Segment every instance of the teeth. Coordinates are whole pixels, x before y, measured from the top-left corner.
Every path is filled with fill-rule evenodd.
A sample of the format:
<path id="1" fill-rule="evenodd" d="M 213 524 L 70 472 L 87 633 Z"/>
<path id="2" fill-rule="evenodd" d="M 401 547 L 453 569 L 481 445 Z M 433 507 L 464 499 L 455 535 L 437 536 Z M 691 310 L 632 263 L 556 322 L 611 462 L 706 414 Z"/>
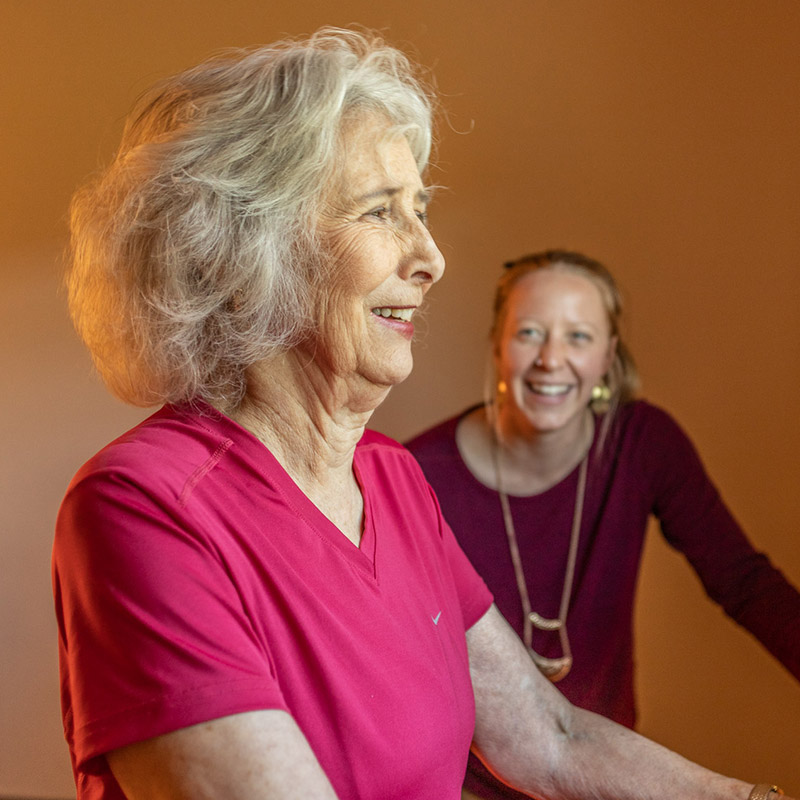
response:
<path id="1" fill-rule="evenodd" d="M 402 308 L 383 307 L 371 310 L 373 314 L 387 318 L 393 318 L 407 322 L 410 321 L 414 310 L 413 308 Z"/>
<path id="2" fill-rule="evenodd" d="M 554 396 L 566 393 L 570 387 L 566 384 L 541 384 L 535 385 L 531 384 L 530 386 L 531 390 L 537 393 L 549 396 Z"/>

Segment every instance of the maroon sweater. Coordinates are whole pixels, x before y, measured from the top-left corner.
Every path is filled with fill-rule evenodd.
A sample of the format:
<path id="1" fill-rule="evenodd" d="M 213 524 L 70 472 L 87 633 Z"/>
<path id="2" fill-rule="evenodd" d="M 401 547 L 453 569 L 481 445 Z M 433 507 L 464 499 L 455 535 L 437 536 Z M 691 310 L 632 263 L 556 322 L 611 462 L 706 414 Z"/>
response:
<path id="1" fill-rule="evenodd" d="M 648 517 L 655 514 L 667 541 L 686 556 L 709 594 L 731 618 L 750 631 L 796 678 L 800 679 L 800 595 L 763 554 L 756 552 L 722 501 L 687 436 L 665 411 L 639 400 L 619 409 L 611 435 L 598 455 L 596 437 L 590 457 L 580 541 L 567 626 L 574 660 L 570 674 L 556 685 L 570 701 L 633 728 L 636 718 L 633 678 L 633 605 Z M 497 493 L 477 481 L 460 458 L 455 441 L 456 424 L 470 409 L 414 438 L 407 445 L 420 463 L 462 547 L 493 593 L 497 607 L 521 636 L 522 612 Z M 541 494 L 509 499 L 532 608 L 548 619 L 557 617 L 564 578 L 577 482 L 577 469 L 559 483 Z M 485 798 L 523 797 L 496 781 L 473 757 L 465 786 Z M 534 630 L 533 646 L 542 656 L 561 656 L 557 633 Z"/>

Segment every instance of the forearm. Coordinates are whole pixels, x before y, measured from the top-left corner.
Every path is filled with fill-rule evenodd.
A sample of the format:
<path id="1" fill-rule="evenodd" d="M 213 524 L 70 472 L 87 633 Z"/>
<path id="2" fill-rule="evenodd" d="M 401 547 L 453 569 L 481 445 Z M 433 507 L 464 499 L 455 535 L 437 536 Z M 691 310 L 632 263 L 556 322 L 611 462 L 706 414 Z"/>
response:
<path id="1" fill-rule="evenodd" d="M 474 748 L 498 777 L 522 791 L 545 800 L 603 799 L 612 800 L 644 800 L 660 798 L 679 800 L 747 800 L 752 785 L 711 772 L 609 720 L 571 706 L 553 686 L 538 674 L 517 638 L 494 608 L 469 632 L 470 656 L 477 712 Z"/>
<path id="2" fill-rule="evenodd" d="M 518 777 L 522 790 L 547 799 L 596 798 L 643 800 L 662 798 L 673 800 L 747 800 L 752 785 L 710 771 L 627 729 L 597 715 L 573 708 L 554 737 L 555 745 L 548 752 L 549 761 L 543 785 L 534 763 L 517 758 L 517 762 L 526 767 Z"/>

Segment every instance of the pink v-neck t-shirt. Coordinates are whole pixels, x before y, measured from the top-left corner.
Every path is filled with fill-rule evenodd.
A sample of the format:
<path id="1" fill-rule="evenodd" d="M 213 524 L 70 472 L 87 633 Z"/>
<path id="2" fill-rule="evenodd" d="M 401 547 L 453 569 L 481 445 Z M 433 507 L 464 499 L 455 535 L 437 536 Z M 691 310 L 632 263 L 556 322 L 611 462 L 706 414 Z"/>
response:
<path id="1" fill-rule="evenodd" d="M 488 609 L 492 597 L 459 548 L 419 467 L 404 447 L 368 430 L 355 450 L 354 469 L 364 497 L 364 531 L 359 548 L 347 539 L 303 494 L 266 448 L 247 431 L 207 406 L 166 407 L 100 451 L 74 477 L 60 510 L 54 547 L 53 580 L 59 632 L 62 707 L 79 799 L 123 798 L 103 755 L 113 749 L 214 718 L 260 709 L 283 709 L 294 717 L 341 798 L 457 800 L 475 723 L 465 633 Z"/>

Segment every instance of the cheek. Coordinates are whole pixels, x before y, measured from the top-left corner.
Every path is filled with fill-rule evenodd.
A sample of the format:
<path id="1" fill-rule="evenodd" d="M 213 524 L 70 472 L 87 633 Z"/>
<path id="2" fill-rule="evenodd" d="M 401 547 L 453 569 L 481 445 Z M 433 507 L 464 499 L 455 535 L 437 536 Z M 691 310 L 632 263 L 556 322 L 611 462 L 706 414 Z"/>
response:
<path id="1" fill-rule="evenodd" d="M 352 292 L 340 285 L 323 292 L 317 303 L 317 313 L 313 344 L 313 359 L 331 374 L 348 374 L 356 368 L 358 344 L 363 337 L 365 325 L 360 303 L 356 309 Z"/>
<path id="2" fill-rule="evenodd" d="M 326 270 L 328 275 L 327 285 L 321 287 L 315 306 L 316 321 L 315 332 L 317 357 L 330 361 L 337 371 L 345 366 L 340 363 L 347 353 L 352 353 L 352 337 L 362 329 L 357 317 L 363 306 L 363 272 L 360 268 L 359 254 L 354 244 L 343 237 L 337 237 L 327 243 L 325 255 L 327 260 Z"/>
<path id="3" fill-rule="evenodd" d="M 331 266 L 332 292 L 355 299 L 364 297 L 377 288 L 386 277 L 384 273 L 388 249 L 382 236 L 378 232 L 355 225 L 340 232 L 331 238 L 327 251 Z"/>
<path id="4" fill-rule="evenodd" d="M 526 372 L 530 366 L 533 359 L 530 349 L 512 341 L 505 345 L 501 352 L 501 355 L 498 361 L 498 369 L 499 373 L 509 377 L 517 376 Z"/>
<path id="5" fill-rule="evenodd" d="M 589 379 L 594 383 L 598 382 L 605 376 L 608 371 L 608 364 L 607 351 L 605 350 L 592 353 L 587 353 L 582 361 L 581 367 L 581 371 L 587 379 Z"/>

